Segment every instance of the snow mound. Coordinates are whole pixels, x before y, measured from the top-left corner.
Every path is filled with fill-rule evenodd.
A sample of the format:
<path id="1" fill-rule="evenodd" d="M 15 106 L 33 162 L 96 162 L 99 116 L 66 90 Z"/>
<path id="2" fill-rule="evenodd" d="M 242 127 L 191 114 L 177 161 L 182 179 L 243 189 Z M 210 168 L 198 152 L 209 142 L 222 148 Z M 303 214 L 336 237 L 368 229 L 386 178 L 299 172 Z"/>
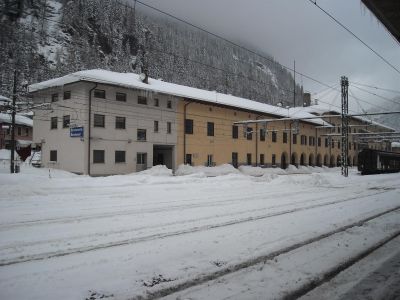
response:
<path id="1" fill-rule="evenodd" d="M 264 175 L 265 173 L 264 169 L 260 167 L 244 166 L 240 166 L 239 169 L 240 172 L 246 175 L 260 177 Z"/>
<path id="2" fill-rule="evenodd" d="M 220 176 L 225 175 L 232 174 L 236 174 L 241 173 L 231 165 L 229 164 L 224 164 L 219 166 L 214 167 L 196 166 L 195 167 L 188 165 L 180 165 L 177 170 L 176 169 L 175 175 L 180 176 L 197 174 L 201 176 L 204 175 L 208 177 Z"/>
<path id="3" fill-rule="evenodd" d="M 138 175 L 142 175 L 159 176 L 172 176 L 172 170 L 167 168 L 165 165 L 156 165 L 158 166 L 154 166 L 151 168 L 137 173 Z"/>
<path id="4" fill-rule="evenodd" d="M 287 173 L 286 171 L 280 168 L 266 168 L 247 166 L 240 166 L 239 169 L 240 172 L 246 175 L 257 177 L 261 177 L 263 176 L 267 177 L 271 175 L 286 175 Z M 277 176 L 271 176 L 274 178 Z"/>

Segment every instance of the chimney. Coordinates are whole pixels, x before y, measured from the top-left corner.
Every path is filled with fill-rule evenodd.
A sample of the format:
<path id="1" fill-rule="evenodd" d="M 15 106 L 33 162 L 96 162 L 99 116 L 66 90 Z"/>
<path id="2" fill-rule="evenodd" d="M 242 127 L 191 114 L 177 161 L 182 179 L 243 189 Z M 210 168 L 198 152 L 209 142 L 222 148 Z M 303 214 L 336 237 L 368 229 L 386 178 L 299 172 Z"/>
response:
<path id="1" fill-rule="evenodd" d="M 310 106 L 311 104 L 311 94 L 309 93 L 304 93 L 303 96 L 303 106 L 306 107 Z"/>

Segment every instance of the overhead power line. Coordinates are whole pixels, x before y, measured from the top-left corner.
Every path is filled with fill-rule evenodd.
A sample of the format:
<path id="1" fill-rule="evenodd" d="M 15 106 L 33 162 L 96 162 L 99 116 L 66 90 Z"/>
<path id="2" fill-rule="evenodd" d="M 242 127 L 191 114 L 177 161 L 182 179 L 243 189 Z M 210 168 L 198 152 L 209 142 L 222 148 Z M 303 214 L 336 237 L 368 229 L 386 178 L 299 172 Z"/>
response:
<path id="1" fill-rule="evenodd" d="M 313 4 L 328 16 L 335 22 L 349 33 L 358 40 L 370 50 L 377 56 L 398 73 L 400 74 L 400 70 L 397 68 L 386 59 L 384 57 L 371 47 L 354 33 L 348 28 L 344 25 L 331 14 L 317 4 L 316 0 L 308 0 Z"/>
<path id="2" fill-rule="evenodd" d="M 373 89 L 375 89 L 389 92 L 396 93 L 400 94 L 400 91 L 391 89 L 384 88 L 382 87 L 374 86 L 366 84 L 355 82 L 349 82 L 353 85 L 356 85 L 366 87 Z"/>

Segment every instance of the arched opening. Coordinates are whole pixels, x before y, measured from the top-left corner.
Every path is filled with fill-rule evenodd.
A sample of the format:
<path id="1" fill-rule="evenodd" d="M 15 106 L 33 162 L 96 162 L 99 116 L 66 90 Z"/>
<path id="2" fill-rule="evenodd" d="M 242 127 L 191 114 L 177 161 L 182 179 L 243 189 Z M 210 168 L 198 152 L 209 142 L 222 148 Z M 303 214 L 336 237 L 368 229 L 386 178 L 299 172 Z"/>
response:
<path id="1" fill-rule="evenodd" d="M 352 158 L 350 155 L 348 158 L 348 166 L 351 167 L 352 165 Z"/>
<path id="2" fill-rule="evenodd" d="M 329 158 L 327 154 L 324 156 L 324 163 L 323 161 L 324 166 L 328 166 L 328 160 Z"/>
<path id="3" fill-rule="evenodd" d="M 323 166 L 322 165 L 321 158 L 321 154 L 318 154 L 316 160 L 316 165 L 319 167 Z"/>
<path id="4" fill-rule="evenodd" d="M 339 154 L 337 157 L 336 163 L 337 167 L 340 167 L 341 165 L 341 157 Z"/>
<path id="5" fill-rule="evenodd" d="M 331 155 L 330 160 L 330 166 L 331 168 L 335 166 L 335 159 L 334 155 Z"/>
<path id="6" fill-rule="evenodd" d="M 300 157 L 300 165 L 303 166 L 306 164 L 305 161 L 305 155 L 303 152 Z"/>
<path id="7" fill-rule="evenodd" d="M 280 165 L 282 169 L 286 169 L 287 167 L 287 153 L 285 152 L 283 152 L 281 156 L 281 161 Z"/>
<path id="8" fill-rule="evenodd" d="M 315 155 L 311 154 L 309 156 L 309 164 L 308 162 L 309 166 L 314 166 L 314 156 Z"/>
<path id="9" fill-rule="evenodd" d="M 354 156 L 353 159 L 353 166 L 357 166 L 357 156 Z"/>
<path id="10" fill-rule="evenodd" d="M 291 160 L 291 164 L 297 167 L 298 165 L 298 158 L 296 153 L 294 153 L 296 152 L 292 153 Z"/>

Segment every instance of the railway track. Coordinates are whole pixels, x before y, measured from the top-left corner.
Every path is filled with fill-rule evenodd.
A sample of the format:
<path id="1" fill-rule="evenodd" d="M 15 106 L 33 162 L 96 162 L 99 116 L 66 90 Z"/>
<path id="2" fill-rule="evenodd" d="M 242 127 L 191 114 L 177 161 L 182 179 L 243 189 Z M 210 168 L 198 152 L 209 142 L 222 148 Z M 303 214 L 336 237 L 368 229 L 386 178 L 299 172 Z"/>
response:
<path id="1" fill-rule="evenodd" d="M 312 244 L 320 242 L 332 236 L 346 231 L 353 228 L 362 226 L 369 222 L 389 214 L 400 212 L 400 206 L 397 206 L 379 213 L 335 229 L 303 241 L 266 254 L 232 265 L 228 266 L 217 271 L 195 277 L 175 285 L 159 289 L 153 292 L 148 291 L 147 295 L 142 295 L 129 298 L 129 300 L 147 300 L 158 299 L 178 293 L 190 288 L 198 286 L 222 277 L 254 266 L 258 264 L 273 260 L 279 256 L 287 254 Z M 293 291 L 287 293 L 284 299 L 296 299 L 306 294 L 310 291 L 328 281 L 343 270 L 351 266 L 377 249 L 396 238 L 400 236 L 400 230 L 399 230 L 348 260 L 327 271 L 321 276 Z"/>
<path id="2" fill-rule="evenodd" d="M 188 234 L 230 226 L 248 222 L 252 222 L 292 213 L 301 212 L 307 210 L 338 204 L 380 194 L 388 192 L 387 190 L 374 190 L 374 192 L 363 195 L 354 196 L 339 200 L 320 203 L 298 208 L 294 208 L 272 213 L 261 214 L 257 216 L 252 216 L 209 225 L 197 226 L 181 230 L 154 234 L 106 243 L 64 250 L 51 252 L 41 253 L 34 255 L 17 257 L 10 259 L 4 259 L 0 260 L 0 267 L 22 263 L 47 259 L 82 253 L 110 248 L 144 242 L 158 239 L 162 239 L 181 235 Z M 388 211 L 392 211 L 400 208 L 399 206 Z"/>

